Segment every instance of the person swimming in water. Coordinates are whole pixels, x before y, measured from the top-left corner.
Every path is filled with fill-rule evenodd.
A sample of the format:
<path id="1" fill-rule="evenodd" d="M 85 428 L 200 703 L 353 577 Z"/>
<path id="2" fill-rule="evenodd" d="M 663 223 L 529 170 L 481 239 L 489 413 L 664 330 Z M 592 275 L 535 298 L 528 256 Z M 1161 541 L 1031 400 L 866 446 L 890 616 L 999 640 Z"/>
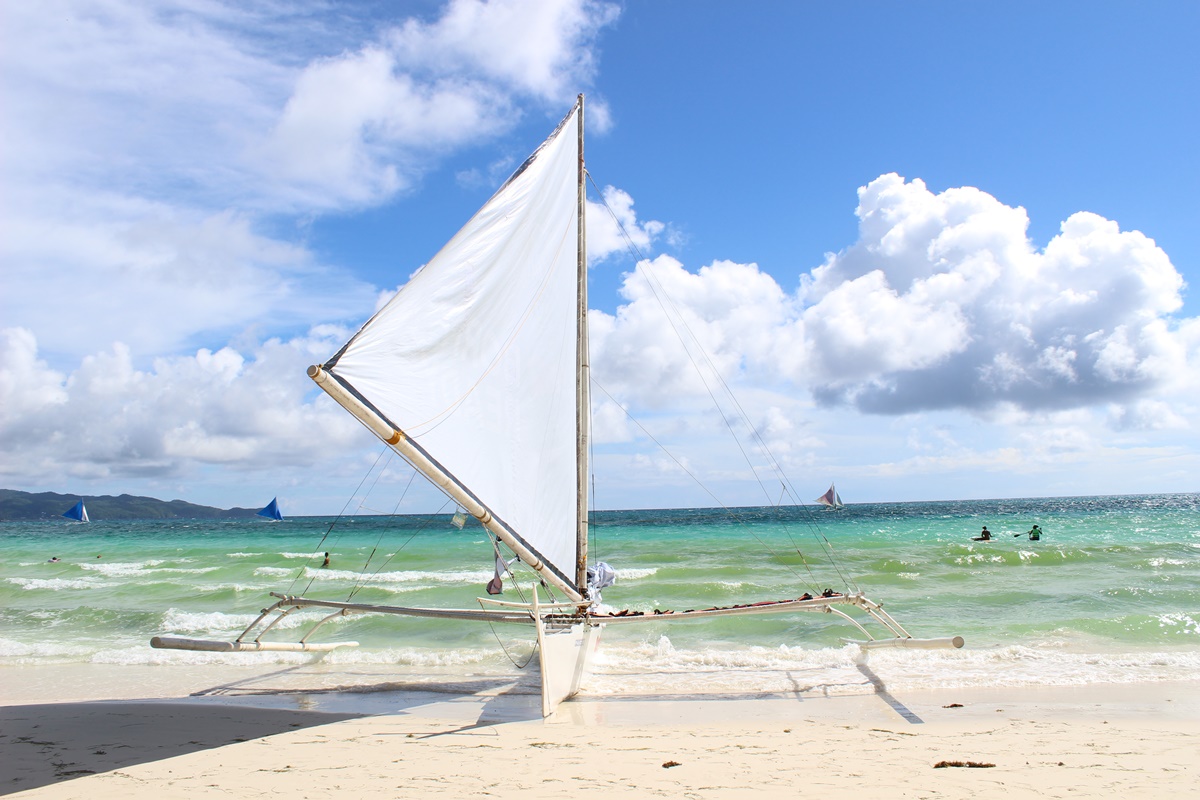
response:
<path id="1" fill-rule="evenodd" d="M 989 541 L 992 539 L 992 535 L 985 524 L 982 529 L 980 536 L 972 538 L 975 541 Z"/>

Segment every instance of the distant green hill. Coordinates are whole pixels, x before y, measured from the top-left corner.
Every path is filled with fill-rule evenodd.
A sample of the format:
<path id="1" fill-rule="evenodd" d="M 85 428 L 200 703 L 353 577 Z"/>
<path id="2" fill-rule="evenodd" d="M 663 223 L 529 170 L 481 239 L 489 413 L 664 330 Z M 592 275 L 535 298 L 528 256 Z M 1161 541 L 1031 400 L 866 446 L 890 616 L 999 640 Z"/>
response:
<path id="1" fill-rule="evenodd" d="M 221 509 L 189 503 L 181 500 L 164 501 L 149 497 L 138 497 L 126 494 L 97 496 L 68 495 L 49 492 L 37 493 L 0 489 L 0 520 L 35 520 L 59 517 L 82 498 L 91 520 L 168 519 L 225 519 L 253 517 L 258 510 L 245 508 Z"/>

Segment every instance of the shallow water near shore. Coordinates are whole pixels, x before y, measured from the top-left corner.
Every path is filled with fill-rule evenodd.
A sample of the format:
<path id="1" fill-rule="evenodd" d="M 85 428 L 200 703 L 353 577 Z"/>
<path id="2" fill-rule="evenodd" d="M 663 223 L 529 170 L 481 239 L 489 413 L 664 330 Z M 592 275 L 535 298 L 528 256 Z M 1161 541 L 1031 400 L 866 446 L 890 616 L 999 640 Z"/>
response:
<path id="1" fill-rule="evenodd" d="M 963 635 L 968 646 L 960 651 L 880 651 L 864 666 L 857 647 L 844 642 L 861 634 L 831 614 L 737 617 L 673 624 L 662 622 L 606 630 L 595 673 L 584 688 L 591 696 L 809 692 L 833 695 L 867 692 L 882 675 L 890 688 L 929 689 L 962 686 L 1060 686 L 1189 680 L 1200 674 L 1200 495 L 1166 495 L 853 505 L 837 513 L 806 509 L 741 509 L 734 520 L 718 509 L 598 512 L 592 522 L 592 555 L 617 569 L 618 583 L 604 592 L 606 604 L 643 611 L 696 608 L 799 597 L 804 592 L 861 590 L 880 603 L 915 637 Z M 323 629 L 324 638 L 361 643 L 323 656 L 281 653 L 218 654 L 152 650 L 147 643 L 154 634 L 230 639 L 272 602 L 271 591 L 389 605 L 475 607 L 491 574 L 491 543 L 481 528 L 454 529 L 447 516 L 386 518 L 304 518 L 282 521 L 184 521 L 0 523 L 6 558 L 0 566 L 0 666 L 93 664 L 137 667 L 301 665 L 321 683 L 379 685 L 382 673 L 452 691 L 468 682 L 512 682 L 533 652 L 531 628 L 366 615 L 334 620 Z M 296 613 L 276 629 L 283 640 L 317 615 Z M 1046 532 L 1039 542 L 1020 535 L 1036 522 Z M 991 542 L 971 541 L 984 524 L 996 535 Z M 509 581 L 505 599 L 519 599 Z"/>

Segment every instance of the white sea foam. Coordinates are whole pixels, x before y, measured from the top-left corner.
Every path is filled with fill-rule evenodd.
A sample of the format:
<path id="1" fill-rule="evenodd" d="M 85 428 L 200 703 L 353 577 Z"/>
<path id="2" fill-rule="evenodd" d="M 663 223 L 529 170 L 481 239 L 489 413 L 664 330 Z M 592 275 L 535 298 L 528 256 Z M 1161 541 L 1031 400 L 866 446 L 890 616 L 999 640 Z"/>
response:
<path id="1" fill-rule="evenodd" d="M 408 594 L 417 593 L 438 587 L 426 584 L 396 584 L 392 584 L 376 585 L 371 587 L 378 591 L 383 591 L 389 594 Z"/>
<path id="2" fill-rule="evenodd" d="M 616 572 L 618 579 L 627 581 L 650 577 L 654 575 L 659 571 L 658 568 L 617 568 Z"/>
<path id="3" fill-rule="evenodd" d="M 487 583 L 494 575 L 492 570 L 426 571 L 403 571 L 370 573 L 314 567 L 307 567 L 304 574 L 306 578 L 321 581 L 340 581 L 361 582 L 367 584 L 379 584 L 424 582 L 428 584 L 456 584 Z"/>
<path id="4" fill-rule="evenodd" d="M 298 665 L 314 661 L 314 654 L 272 651 L 266 652 L 230 653 L 152 649 L 146 646 L 132 646 L 124 648 L 105 649 L 92 654 L 88 661 L 99 664 L 127 666 L 142 665 L 155 666 L 194 665 L 261 666 L 266 664 Z"/>
<path id="5" fill-rule="evenodd" d="M 874 651 L 864 659 L 858 646 L 816 649 L 782 646 L 778 648 L 753 647 L 724 650 L 675 648 L 665 636 L 653 643 L 608 643 L 597 653 L 595 674 L 585 686 L 589 694 L 657 693 L 678 695 L 681 675 L 686 675 L 688 692 L 819 692 L 823 694 L 850 694 L 875 691 L 880 683 L 890 690 L 949 689 L 979 686 L 1060 686 L 1171 681 L 1200 671 L 1200 652 L 1190 649 L 1170 652 L 1136 653 L 1085 652 L 1064 648 L 1011 646 L 992 648 L 928 651 L 903 649 Z"/>
<path id="6" fill-rule="evenodd" d="M 1166 566 L 1187 566 L 1190 562 L 1181 559 L 1161 558 L 1153 558 L 1148 561 L 1149 565 L 1156 568 Z"/>
<path id="7" fill-rule="evenodd" d="M 220 635 L 241 632 L 257 618 L 259 614 L 231 614 L 220 612 L 192 612 L 171 608 L 163 616 L 160 625 L 162 630 L 177 633 Z M 308 610 L 292 613 L 274 626 L 273 630 L 281 630 L 294 629 L 311 625 L 326 614 L 314 610 Z M 326 627 L 344 624 L 352 618 L 338 617 L 326 623 Z"/>
<path id="8" fill-rule="evenodd" d="M 1162 628 L 1178 628 L 1181 633 L 1200 635 L 1200 622 L 1190 615 L 1182 612 L 1159 615 L 1157 618 Z"/>
<path id="9" fill-rule="evenodd" d="M 189 612 L 173 608 L 164 613 L 160 627 L 165 631 L 195 633 L 200 632 L 214 634 L 235 631 L 239 632 L 254 621 L 256 614 L 231 614 L 220 612 Z"/>
<path id="10" fill-rule="evenodd" d="M 344 671 L 346 667 L 377 665 L 387 666 L 386 677 L 391 681 L 404 681 L 416 672 L 427 678 L 430 671 L 460 682 L 468 673 L 486 672 L 508 674 L 515 679 L 510 663 L 496 650 L 432 650 L 417 648 L 362 649 L 358 648 L 344 648 L 322 653 L 306 653 L 274 651 L 234 653 L 153 649 L 142 645 L 132 645 L 127 647 L 110 647 L 65 660 L 85 661 L 96 664 L 166 666 L 184 665 L 245 666 L 319 664 L 326 677 L 325 682 L 342 687 L 352 687 L 363 680 L 356 673 Z M 25 661 L 4 658 L 7 663 L 38 663 L 36 655 Z M 303 680 L 313 680 L 311 675 Z"/>
<path id="11" fill-rule="evenodd" d="M 228 552 L 227 557 L 234 558 L 239 558 L 256 557 L 264 555 L 263 553 L 237 552 L 229 553 Z"/>
<path id="12" fill-rule="evenodd" d="M 120 585 L 96 577 L 87 576 L 73 579 L 64 578 L 36 579 L 15 577 L 7 578 L 8 582 L 22 587 L 27 590 L 52 590 L 75 589 L 81 590 L 110 587 Z"/>
<path id="13" fill-rule="evenodd" d="M 78 661 L 90 655 L 91 649 L 80 644 L 40 640 L 35 642 L 23 642 L 6 638 L 0 638 L 0 662 L 11 664 L 39 663 L 66 661 Z"/>
<path id="14" fill-rule="evenodd" d="M 409 647 L 368 650 L 357 648 L 340 648 L 331 652 L 324 660 L 330 664 L 394 664 L 400 667 L 430 668 L 435 667 L 467 667 L 497 661 L 497 655 L 494 649 L 483 650 L 473 649 L 434 649 Z M 521 655 L 528 655 L 527 651 Z"/>
<path id="15" fill-rule="evenodd" d="M 1127 586 L 1120 589 L 1110 590 L 1106 590 L 1104 593 L 1110 596 L 1119 596 L 1123 594 L 1128 594 L 1136 597 L 1145 596 L 1154 596 L 1159 594 L 1158 590 L 1153 587 L 1137 586 Z"/>
<path id="16" fill-rule="evenodd" d="M 173 574 L 205 574 L 219 570 L 221 567 L 215 567 L 191 568 L 169 568 L 147 569 L 139 574 L 148 575 Z"/>
<path id="17" fill-rule="evenodd" d="M 259 567 L 254 570 L 254 575 L 265 576 L 287 576 L 296 575 L 296 568 L 265 567 Z"/>
<path id="18" fill-rule="evenodd" d="M 159 566 L 167 562 L 163 560 L 148 560 L 140 562 L 85 562 L 78 565 L 83 569 L 88 571 L 97 572 L 106 577 L 115 578 L 143 577 L 161 575 L 192 575 L 205 574 L 219 570 L 220 566 L 198 567 L 177 567 L 173 566 L 165 567 Z M 189 563 L 193 559 L 181 559 L 174 563 Z"/>
<path id="19" fill-rule="evenodd" d="M 140 573 L 150 567 L 154 567 L 166 563 L 162 560 L 151 560 L 136 562 L 106 562 L 98 560 L 91 562 L 84 562 L 79 565 L 82 569 L 98 572 L 109 577 L 124 577 Z"/>

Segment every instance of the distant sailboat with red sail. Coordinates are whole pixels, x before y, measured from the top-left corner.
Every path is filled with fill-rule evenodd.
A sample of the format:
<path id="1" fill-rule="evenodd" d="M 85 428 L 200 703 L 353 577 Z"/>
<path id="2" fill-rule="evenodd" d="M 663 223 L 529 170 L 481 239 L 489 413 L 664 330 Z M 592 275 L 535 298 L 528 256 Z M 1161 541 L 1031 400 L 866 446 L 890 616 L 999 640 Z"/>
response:
<path id="1" fill-rule="evenodd" d="M 824 506 L 829 510 L 840 510 L 845 506 L 836 490 L 835 485 L 831 484 L 830 488 L 822 495 L 814 500 L 819 504 Z"/>

